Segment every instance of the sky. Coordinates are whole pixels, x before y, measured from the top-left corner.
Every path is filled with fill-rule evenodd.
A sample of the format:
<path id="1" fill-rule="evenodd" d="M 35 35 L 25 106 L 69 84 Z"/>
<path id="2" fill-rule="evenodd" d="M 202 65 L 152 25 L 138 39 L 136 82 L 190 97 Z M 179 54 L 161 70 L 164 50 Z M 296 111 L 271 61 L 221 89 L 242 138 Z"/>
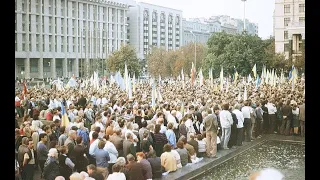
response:
<path id="1" fill-rule="evenodd" d="M 243 19 L 244 13 L 244 3 L 240 0 L 137 0 L 137 2 L 142 2 L 168 7 L 175 9 L 182 10 L 183 12 L 183 18 L 193 18 L 202 17 L 209 18 L 210 16 L 223 15 L 228 15 L 231 17 L 236 18 Z M 261 38 L 265 39 L 270 37 L 270 35 L 273 35 L 273 13 L 275 4 L 275 0 L 247 0 L 245 4 L 245 8 L 246 12 L 245 17 L 251 22 L 258 23 L 258 34 Z"/>

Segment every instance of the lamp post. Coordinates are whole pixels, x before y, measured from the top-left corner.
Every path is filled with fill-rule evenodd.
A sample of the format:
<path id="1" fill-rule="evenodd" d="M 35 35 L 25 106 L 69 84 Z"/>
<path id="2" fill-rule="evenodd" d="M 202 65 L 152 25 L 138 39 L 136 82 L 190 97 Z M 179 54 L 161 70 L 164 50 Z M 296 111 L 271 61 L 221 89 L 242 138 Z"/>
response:
<path id="1" fill-rule="evenodd" d="M 240 0 L 243 1 L 244 5 L 244 17 L 243 22 L 244 26 L 243 27 L 243 31 L 246 31 L 246 27 L 245 18 L 245 4 L 246 0 Z"/>
<path id="2" fill-rule="evenodd" d="M 191 31 L 190 31 L 193 36 L 194 36 L 195 50 L 195 64 L 194 65 L 196 71 L 196 38 L 195 34 Z"/>

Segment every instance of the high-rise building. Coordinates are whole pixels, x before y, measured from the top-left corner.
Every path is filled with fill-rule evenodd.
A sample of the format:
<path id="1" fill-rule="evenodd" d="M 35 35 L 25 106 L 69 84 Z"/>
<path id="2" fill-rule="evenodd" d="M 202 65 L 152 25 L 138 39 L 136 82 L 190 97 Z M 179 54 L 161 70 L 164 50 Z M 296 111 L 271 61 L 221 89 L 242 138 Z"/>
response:
<path id="1" fill-rule="evenodd" d="M 129 8 L 128 17 L 128 22 L 130 28 L 128 34 L 129 44 L 135 48 L 137 52 L 138 58 L 145 59 L 147 54 L 151 52 L 152 47 L 162 47 L 168 50 L 173 50 L 177 49 L 181 46 L 182 42 L 182 11 L 165 7 L 150 4 L 141 2 L 137 2 L 135 6 Z"/>
<path id="2" fill-rule="evenodd" d="M 104 0 L 15 0 L 15 75 L 21 78 L 43 78 L 50 77 L 54 78 L 59 77 L 82 76 L 88 75 L 95 71 L 99 71 L 101 75 L 104 69 L 102 61 L 111 53 L 120 48 L 121 45 L 127 43 L 127 12 L 129 8 L 127 4 Z"/>
<path id="3" fill-rule="evenodd" d="M 294 59 L 298 56 L 302 56 L 302 51 L 301 51 L 304 46 L 305 34 L 305 0 L 275 0 L 274 22 L 274 26 L 275 46 L 275 51 L 278 53 L 284 53 L 287 59 L 291 57 Z"/>

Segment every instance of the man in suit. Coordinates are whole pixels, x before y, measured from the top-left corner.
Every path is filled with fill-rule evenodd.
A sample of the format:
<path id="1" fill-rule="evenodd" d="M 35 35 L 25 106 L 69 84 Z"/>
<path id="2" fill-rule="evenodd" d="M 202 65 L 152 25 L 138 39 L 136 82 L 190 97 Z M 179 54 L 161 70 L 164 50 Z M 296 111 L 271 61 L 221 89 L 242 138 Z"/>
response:
<path id="1" fill-rule="evenodd" d="M 125 156 L 125 158 L 128 154 L 132 154 L 134 157 L 135 159 L 136 157 L 135 158 L 136 153 L 136 148 L 135 148 L 133 143 L 134 141 L 134 140 L 131 133 L 128 133 L 127 135 L 127 139 L 123 141 L 123 156 Z"/>
<path id="2" fill-rule="evenodd" d="M 112 136 L 110 136 L 110 140 L 115 146 L 119 154 L 119 157 L 123 157 L 123 141 L 124 141 L 122 137 L 121 139 L 121 130 L 120 128 L 116 128 L 115 127 L 114 132 Z"/>
<path id="3" fill-rule="evenodd" d="M 299 106 L 299 112 L 300 110 L 299 115 L 299 117 L 301 129 L 301 136 L 304 137 L 305 137 L 305 103 L 303 99 L 302 101 L 302 105 Z"/>

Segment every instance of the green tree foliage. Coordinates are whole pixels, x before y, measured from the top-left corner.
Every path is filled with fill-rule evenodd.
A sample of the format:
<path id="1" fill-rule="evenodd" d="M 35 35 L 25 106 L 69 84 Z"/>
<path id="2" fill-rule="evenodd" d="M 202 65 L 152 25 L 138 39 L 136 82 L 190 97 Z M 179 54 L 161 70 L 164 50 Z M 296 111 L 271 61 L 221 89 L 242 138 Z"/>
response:
<path id="1" fill-rule="evenodd" d="M 136 76 L 136 77 L 140 75 L 140 71 L 141 71 L 139 60 L 137 57 L 135 50 L 131 46 L 127 45 L 123 46 L 121 46 L 119 50 L 111 54 L 107 60 L 107 69 L 111 72 L 117 72 L 119 69 L 122 75 L 124 72 L 125 66 L 125 62 L 127 65 L 128 71 L 132 77 L 134 72 Z"/>
<path id="2" fill-rule="evenodd" d="M 208 53 L 203 64 L 205 75 L 208 75 L 208 71 L 212 66 L 214 76 L 218 78 L 222 66 L 224 70 L 224 74 L 233 75 L 234 73 L 234 66 L 240 75 L 246 76 L 251 72 L 252 68 L 256 63 L 258 72 L 262 70 L 262 66 L 266 63 L 266 54 L 264 49 L 264 45 L 262 39 L 257 36 L 248 35 L 246 33 L 234 35 L 228 34 L 224 32 L 216 33 L 211 36 L 207 43 L 208 47 Z"/>

